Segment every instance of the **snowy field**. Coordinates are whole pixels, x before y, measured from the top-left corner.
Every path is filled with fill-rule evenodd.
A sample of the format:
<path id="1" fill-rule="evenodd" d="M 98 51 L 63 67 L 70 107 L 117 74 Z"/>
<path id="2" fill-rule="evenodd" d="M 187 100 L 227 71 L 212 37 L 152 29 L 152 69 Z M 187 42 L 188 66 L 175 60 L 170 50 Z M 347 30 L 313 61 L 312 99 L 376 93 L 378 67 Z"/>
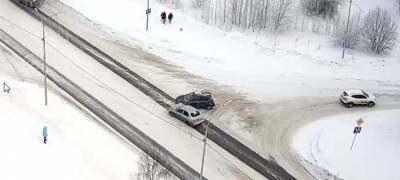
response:
<path id="1" fill-rule="evenodd" d="M 120 138 L 100 124 L 87 116 L 64 100 L 49 91 L 49 99 L 50 105 L 45 108 L 43 97 L 44 96 L 43 89 L 35 84 L 16 80 L 0 72 L 0 79 L 1 83 L 6 82 L 12 89 L 9 94 L 1 92 L 0 97 L 1 124 L 0 129 L 0 141 L 2 145 L 0 149 L 0 179 L 8 180 L 29 179 L 41 179 L 46 180 L 63 179 L 67 180 L 74 179 L 102 179 L 106 180 L 113 179 L 129 179 L 131 174 L 135 171 L 138 150 L 128 144 Z M 42 130 L 43 126 L 47 126 L 49 135 L 47 144 L 43 144 Z M 0 60 L 5 66 L 3 56 L 0 56 Z"/>
<path id="2" fill-rule="evenodd" d="M 400 173 L 397 168 L 400 167 L 400 157 L 398 154 L 400 151 L 400 142 L 399 144 L 400 132 L 397 127 L 400 127 L 400 110 L 388 110 L 386 111 L 378 111 L 366 113 L 354 113 L 323 118 L 300 129 L 294 137 L 292 144 L 297 154 L 304 158 L 303 163 L 308 168 L 312 168 L 311 164 L 319 166 L 324 168 L 337 177 L 345 179 L 354 180 L 400 179 Z M 361 126 L 362 128 L 361 133 L 357 135 L 353 149 L 350 150 L 354 135 L 352 129 L 356 126 L 356 122 L 359 118 L 363 118 L 365 122 Z M 313 174 L 318 178 L 319 174 Z"/>
<path id="3" fill-rule="evenodd" d="M 254 33 L 237 31 L 228 32 L 202 23 L 196 15 L 196 11 L 191 8 L 189 0 L 183 1 L 184 7 L 177 10 L 161 4 L 157 1 L 150 1 L 151 13 L 149 23 L 149 31 L 145 32 L 145 1 L 131 0 L 116 0 L 111 3 L 106 0 L 97 0 L 95 4 L 90 0 L 60 0 L 95 22 L 105 26 L 98 26 L 113 35 L 117 39 L 122 39 L 134 46 L 138 45 L 164 58 L 171 63 L 182 67 L 189 72 L 225 85 L 231 85 L 239 92 L 247 94 L 250 99 L 266 102 L 287 100 L 304 96 L 337 95 L 337 89 L 344 87 L 375 89 L 378 81 L 385 86 L 398 85 L 400 80 L 399 76 L 392 76 L 400 67 L 399 57 L 400 53 L 398 46 L 387 56 L 377 56 L 357 50 L 347 52 L 345 60 L 341 60 L 341 47 L 334 47 L 329 36 L 304 32 L 288 32 L 276 37 L 267 32 L 258 32 Z M 385 3 L 374 1 L 370 3 L 357 2 L 365 12 L 383 4 L 385 8 L 391 8 L 391 0 L 385 0 Z M 161 11 L 173 12 L 175 15 L 172 24 L 162 25 L 159 15 Z M 354 13 L 361 12 L 356 7 Z M 319 94 L 310 93 L 319 90 Z M 347 9 L 346 4 L 340 8 Z M 380 90 L 386 88 L 381 85 Z M 393 7 L 391 12 L 397 10 Z M 398 16 L 397 12 L 391 14 Z M 108 12 L 106 17 L 104 12 Z"/>

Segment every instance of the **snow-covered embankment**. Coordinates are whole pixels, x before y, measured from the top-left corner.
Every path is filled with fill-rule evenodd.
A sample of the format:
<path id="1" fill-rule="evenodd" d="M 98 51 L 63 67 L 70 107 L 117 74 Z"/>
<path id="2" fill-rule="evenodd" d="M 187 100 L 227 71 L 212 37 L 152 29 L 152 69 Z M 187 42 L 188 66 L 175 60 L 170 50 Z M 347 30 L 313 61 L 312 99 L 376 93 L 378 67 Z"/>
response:
<path id="1" fill-rule="evenodd" d="M 310 124 L 300 129 L 294 137 L 292 145 L 302 161 L 308 170 L 317 177 L 321 177 L 310 169 L 316 166 L 322 167 L 337 177 L 345 179 L 357 180 L 390 179 L 400 179 L 400 172 L 397 170 L 400 165 L 400 157 L 398 154 L 400 151 L 400 131 L 397 130 L 400 125 L 400 110 L 387 110 L 364 113 L 353 113 L 325 118 Z M 357 136 L 352 151 L 351 146 L 354 137 L 353 130 L 356 125 L 356 121 L 360 118 L 364 120 L 361 131 Z"/>
<path id="2" fill-rule="evenodd" d="M 135 169 L 135 163 L 137 159 L 137 152 L 122 140 L 111 132 L 83 114 L 64 100 L 50 92 L 49 95 L 49 105 L 45 108 L 43 97 L 44 96 L 43 89 L 36 85 L 25 82 L 17 81 L 0 73 L 0 79 L 1 83 L 6 81 L 11 88 L 10 94 L 1 92 L 0 97 L 0 118 L 1 122 L 0 131 L 0 141 L 2 145 L 0 149 L 0 179 L 41 179 L 45 180 L 64 179 L 128 179 L 130 175 Z M 42 127 L 48 126 L 48 143 L 44 145 L 42 137 Z"/>

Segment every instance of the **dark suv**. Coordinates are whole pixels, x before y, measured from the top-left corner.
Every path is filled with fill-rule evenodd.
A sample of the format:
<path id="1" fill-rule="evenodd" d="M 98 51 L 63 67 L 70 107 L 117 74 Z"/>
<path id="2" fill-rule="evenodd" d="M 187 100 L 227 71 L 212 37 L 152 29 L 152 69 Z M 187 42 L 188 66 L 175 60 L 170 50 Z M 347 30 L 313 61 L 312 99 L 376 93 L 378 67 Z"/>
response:
<path id="1" fill-rule="evenodd" d="M 214 98 L 210 92 L 206 91 L 202 91 L 200 92 L 193 92 L 183 95 L 177 97 L 176 100 L 176 104 L 183 103 L 181 104 L 189 105 L 198 109 L 212 109 L 215 105 Z"/>

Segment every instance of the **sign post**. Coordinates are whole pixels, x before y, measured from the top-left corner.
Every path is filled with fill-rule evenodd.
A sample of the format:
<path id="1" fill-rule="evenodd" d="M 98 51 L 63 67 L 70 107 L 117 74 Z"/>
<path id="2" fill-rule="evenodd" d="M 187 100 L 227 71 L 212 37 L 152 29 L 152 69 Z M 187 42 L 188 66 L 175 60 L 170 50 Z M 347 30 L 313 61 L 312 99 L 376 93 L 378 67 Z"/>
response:
<path id="1" fill-rule="evenodd" d="M 151 12 L 151 10 L 149 6 L 149 0 L 147 0 L 147 4 L 146 15 L 147 16 L 146 19 L 146 31 L 148 31 L 148 27 L 149 15 Z"/>
<path id="2" fill-rule="evenodd" d="M 352 142 L 351 149 L 352 150 L 357 134 L 360 133 L 362 128 L 361 125 L 362 124 L 364 123 L 364 120 L 361 118 L 356 121 L 357 125 L 354 129 L 353 131 L 354 137 Z"/>

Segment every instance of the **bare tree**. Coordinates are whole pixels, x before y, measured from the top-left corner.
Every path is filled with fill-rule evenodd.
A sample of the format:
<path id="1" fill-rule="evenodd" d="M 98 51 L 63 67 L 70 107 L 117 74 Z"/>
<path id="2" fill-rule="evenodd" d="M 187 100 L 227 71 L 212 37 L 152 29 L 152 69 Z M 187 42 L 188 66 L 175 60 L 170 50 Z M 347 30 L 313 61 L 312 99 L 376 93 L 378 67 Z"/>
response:
<path id="1" fill-rule="evenodd" d="M 398 9 L 400 13 L 400 0 L 398 0 Z"/>
<path id="2" fill-rule="evenodd" d="M 206 0 L 195 0 L 193 4 L 194 7 L 199 8 L 203 6 Z"/>
<path id="3" fill-rule="evenodd" d="M 178 8 L 182 7 L 182 0 L 156 0 L 172 8 L 178 9 Z M 196 6 L 197 4 L 197 0 L 195 4 Z"/>
<path id="4" fill-rule="evenodd" d="M 274 33 L 277 33 L 281 28 L 289 23 L 290 19 L 290 14 L 289 16 L 290 11 L 291 3 L 292 5 L 292 0 L 274 0 L 272 4 L 270 17 L 271 15 L 272 26 Z"/>
<path id="5" fill-rule="evenodd" d="M 171 177 L 171 173 L 165 168 L 156 161 L 161 159 L 159 158 L 155 159 L 157 160 L 151 158 L 151 157 L 144 153 L 142 153 L 139 158 L 138 165 L 138 170 L 136 174 L 135 175 L 135 180 L 159 180 L 161 179 L 166 180 L 170 178 Z"/>
<path id="6" fill-rule="evenodd" d="M 337 14 L 338 6 L 341 2 L 341 0 L 302 0 L 301 4 L 303 9 L 307 15 L 312 16 L 321 16 L 324 18 L 328 17 L 331 18 L 332 18 Z"/>
<path id="7" fill-rule="evenodd" d="M 253 29 L 253 32 L 256 28 L 259 29 L 265 29 L 270 19 L 269 16 L 269 1 L 271 0 L 204 0 L 201 10 L 202 19 L 209 24 L 218 25 L 227 28 L 232 29 L 232 27 L 236 27 L 244 29 Z"/>
<path id="8" fill-rule="evenodd" d="M 367 15 L 365 16 L 364 21 L 362 35 L 364 41 L 366 46 L 372 51 L 377 54 L 381 54 L 386 52 L 392 49 L 395 44 L 397 40 L 398 35 L 397 30 L 397 26 L 394 21 L 393 22 L 386 10 L 383 10 L 377 7 L 376 9 L 369 11 Z"/>
<path id="9" fill-rule="evenodd" d="M 350 49 L 354 48 L 360 43 L 361 37 L 361 28 L 362 22 L 361 15 L 359 12 L 358 14 L 351 17 L 349 23 L 347 35 L 346 34 L 346 23 L 345 21 L 341 21 L 339 25 L 337 26 L 335 31 L 333 35 L 333 38 L 336 45 L 338 45 L 342 46 L 344 42 L 345 47 Z"/>
<path id="10" fill-rule="evenodd" d="M 397 5 L 398 10 L 400 13 L 400 0 L 394 0 L 396 5 Z"/>

